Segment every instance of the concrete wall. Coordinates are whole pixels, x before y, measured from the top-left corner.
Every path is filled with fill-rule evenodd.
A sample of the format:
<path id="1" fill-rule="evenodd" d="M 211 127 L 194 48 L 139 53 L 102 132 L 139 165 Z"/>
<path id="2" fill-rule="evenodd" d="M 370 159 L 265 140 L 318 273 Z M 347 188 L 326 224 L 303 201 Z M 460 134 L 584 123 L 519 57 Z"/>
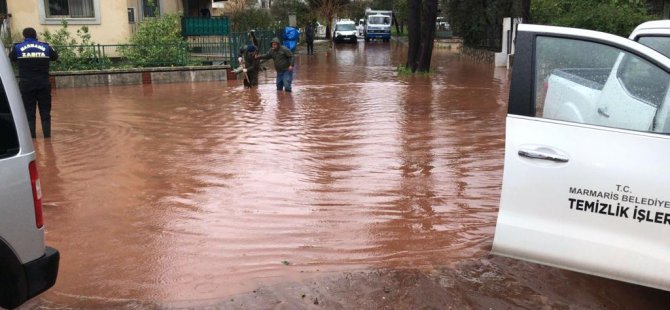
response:
<path id="1" fill-rule="evenodd" d="M 464 46 L 462 47 L 461 53 L 462 57 L 470 58 L 478 62 L 490 64 L 494 64 L 495 52 L 490 51 L 486 50 L 476 49 Z"/>
<path id="2" fill-rule="evenodd" d="M 72 88 L 81 87 L 104 86 L 148 84 L 176 83 L 210 81 L 226 81 L 230 72 L 230 66 L 204 66 L 202 67 L 158 68 L 150 68 L 119 70 L 101 71 L 57 72 L 51 73 L 51 79 L 52 87 L 57 88 Z"/>

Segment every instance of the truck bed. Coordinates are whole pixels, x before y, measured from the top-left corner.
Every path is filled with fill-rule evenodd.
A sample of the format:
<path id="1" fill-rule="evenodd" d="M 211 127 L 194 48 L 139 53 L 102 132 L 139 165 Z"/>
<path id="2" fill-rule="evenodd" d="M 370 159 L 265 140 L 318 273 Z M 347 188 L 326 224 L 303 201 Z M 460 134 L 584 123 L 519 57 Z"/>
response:
<path id="1" fill-rule="evenodd" d="M 556 69 L 552 71 L 552 74 L 566 79 L 593 89 L 602 90 L 603 87 L 611 71 L 611 68 L 565 68 L 561 69 Z"/>

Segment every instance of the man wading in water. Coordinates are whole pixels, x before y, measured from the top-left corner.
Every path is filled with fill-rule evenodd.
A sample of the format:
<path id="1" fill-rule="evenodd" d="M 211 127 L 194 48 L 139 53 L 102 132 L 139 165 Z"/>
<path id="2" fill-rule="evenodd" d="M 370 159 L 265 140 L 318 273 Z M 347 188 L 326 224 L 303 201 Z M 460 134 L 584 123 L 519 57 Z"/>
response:
<path id="1" fill-rule="evenodd" d="M 272 59 L 274 63 L 275 69 L 277 72 L 276 85 L 278 91 L 292 92 L 291 82 L 292 84 L 294 57 L 290 50 L 286 47 L 279 44 L 279 39 L 275 37 L 271 43 L 271 49 L 265 55 L 256 56 L 256 58 L 263 59 Z"/>

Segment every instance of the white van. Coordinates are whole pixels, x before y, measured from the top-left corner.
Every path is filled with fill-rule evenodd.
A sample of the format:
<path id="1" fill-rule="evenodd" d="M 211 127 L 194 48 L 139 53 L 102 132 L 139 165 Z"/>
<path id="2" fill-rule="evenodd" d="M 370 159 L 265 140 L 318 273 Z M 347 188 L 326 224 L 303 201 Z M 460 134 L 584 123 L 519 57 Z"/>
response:
<path id="1" fill-rule="evenodd" d="M 357 42 L 357 30 L 354 22 L 350 20 L 339 20 L 335 25 L 333 32 L 332 38 L 334 42 Z"/>
<path id="2" fill-rule="evenodd" d="M 0 308 L 14 308 L 55 285 L 59 264 L 59 253 L 56 249 L 45 246 L 40 182 L 37 171 L 35 153 L 26 116 L 18 86 L 8 58 L 4 52 L 0 57 Z"/>
<path id="3" fill-rule="evenodd" d="M 640 28 L 628 39 L 610 34 L 582 29 L 523 24 L 518 25 L 514 68 L 512 72 L 506 130 L 504 168 L 499 210 L 492 251 L 496 254 L 670 291 L 670 197 L 668 186 L 670 182 L 670 103 L 670 59 L 663 53 L 662 42 L 670 40 L 662 38 L 658 27 L 655 36 Z M 609 72 L 607 83 L 596 83 L 576 74 L 597 69 Z M 557 92 L 548 77 L 560 75 L 560 71 L 573 73 L 572 82 L 562 85 L 563 89 Z M 587 98 L 578 99 L 569 89 L 579 92 L 587 84 L 598 91 L 583 92 Z M 564 117 L 570 110 L 583 112 L 581 117 Z M 643 33 L 662 44 L 649 44 Z M 581 108 L 582 104 L 591 105 L 591 110 Z M 567 112 L 557 114 L 557 109 Z"/>

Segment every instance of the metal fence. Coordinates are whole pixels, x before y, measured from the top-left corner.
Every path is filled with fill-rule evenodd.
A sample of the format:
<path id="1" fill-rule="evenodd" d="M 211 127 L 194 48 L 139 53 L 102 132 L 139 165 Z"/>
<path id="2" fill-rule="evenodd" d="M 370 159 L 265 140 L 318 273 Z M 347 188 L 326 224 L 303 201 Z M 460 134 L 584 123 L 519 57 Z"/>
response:
<path id="1" fill-rule="evenodd" d="M 235 33 L 232 33 L 229 35 L 231 48 L 229 56 L 231 60 L 231 66 L 235 67 L 239 66 L 237 59 L 239 52 L 240 48 L 251 43 L 251 38 L 247 32 L 239 32 Z M 271 41 L 275 35 L 275 31 L 255 31 L 255 35 L 258 41 L 259 46 L 257 47 L 260 54 L 270 49 Z"/>
<path id="2" fill-rule="evenodd" d="M 187 37 L 183 43 L 167 45 L 139 45 L 127 44 L 105 45 L 100 44 L 90 45 L 53 46 L 60 56 L 59 61 L 51 65 L 53 71 L 90 70 L 100 70 L 114 68 L 185 66 L 220 64 L 235 67 L 239 65 L 237 58 L 240 48 L 252 42 L 248 33 L 243 33 L 231 33 L 226 36 L 199 36 Z M 274 35 L 274 31 L 255 31 L 256 36 L 259 42 L 259 48 L 261 52 L 269 49 L 271 40 Z"/>
<path id="3" fill-rule="evenodd" d="M 65 71 L 95 69 L 142 67 L 173 66 L 184 66 L 189 64 L 188 44 L 185 43 L 181 44 L 141 45 L 124 44 L 110 45 L 95 44 L 97 45 L 82 45 L 52 46 L 59 54 L 59 61 L 52 64 L 52 69 L 56 71 Z"/>
<path id="4" fill-rule="evenodd" d="M 210 36 L 214 35 L 219 36 L 225 36 L 229 34 L 230 24 L 228 17 L 224 16 L 200 17 L 191 17 L 185 16 L 181 18 L 182 35 L 187 36 Z"/>

